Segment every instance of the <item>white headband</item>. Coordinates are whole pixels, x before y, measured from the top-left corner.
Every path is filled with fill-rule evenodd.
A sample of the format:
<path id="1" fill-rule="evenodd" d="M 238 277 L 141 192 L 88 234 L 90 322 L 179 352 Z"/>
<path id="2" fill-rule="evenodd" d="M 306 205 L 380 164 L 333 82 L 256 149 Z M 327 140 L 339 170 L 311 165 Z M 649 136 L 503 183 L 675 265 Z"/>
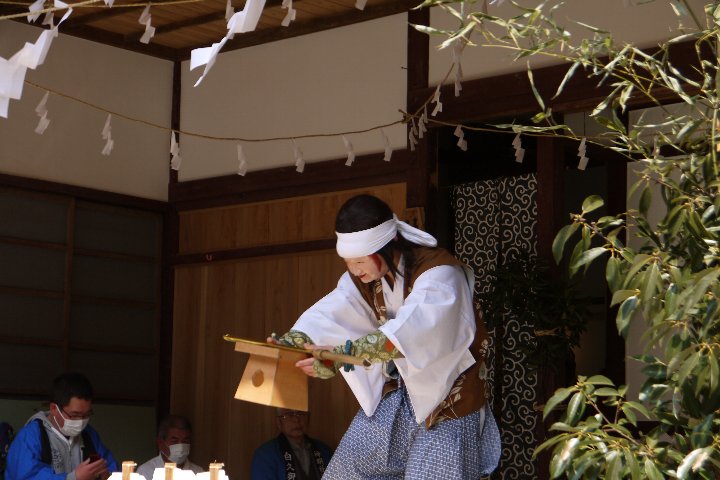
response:
<path id="1" fill-rule="evenodd" d="M 336 248 L 338 255 L 342 258 L 356 258 L 370 255 L 375 253 L 395 238 L 399 231 L 406 240 L 419 245 L 433 247 L 437 245 L 437 241 L 433 236 L 398 219 L 394 214 L 392 219 L 369 229 L 348 233 L 342 233 L 336 232 L 337 238 Z"/>

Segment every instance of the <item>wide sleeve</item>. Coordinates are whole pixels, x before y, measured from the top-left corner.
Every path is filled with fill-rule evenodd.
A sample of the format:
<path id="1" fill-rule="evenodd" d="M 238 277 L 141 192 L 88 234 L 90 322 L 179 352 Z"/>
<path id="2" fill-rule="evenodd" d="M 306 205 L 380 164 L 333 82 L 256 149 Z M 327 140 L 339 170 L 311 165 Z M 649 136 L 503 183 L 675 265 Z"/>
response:
<path id="1" fill-rule="evenodd" d="M 37 421 L 31 421 L 24 427 L 19 432 L 11 444 L 8 452 L 5 476 L 5 480 L 65 480 L 66 473 L 55 474 L 53 468 L 49 464 L 42 462 L 40 433 L 39 426 Z"/>
<path id="2" fill-rule="evenodd" d="M 341 277 L 336 288 L 303 313 L 292 328 L 308 335 L 316 345 L 344 345 L 347 340 L 353 341 L 377 330 L 377 324 L 374 313 L 350 278 L 349 273 L 345 272 Z M 381 398 L 384 381 L 381 364 L 374 363 L 370 367 L 356 368 L 349 372 L 341 372 L 360 405 L 368 416 L 373 414 Z"/>
<path id="3" fill-rule="evenodd" d="M 476 327 L 472 301 L 472 295 L 465 272 L 460 266 L 441 265 L 426 271 L 417 278 L 410 293 L 396 313 L 395 317 L 379 328 L 405 357 L 394 361 L 406 384 L 418 421 L 423 421 L 448 393 L 452 384 L 459 374 L 474 364 L 474 359 L 468 350 L 473 341 Z"/>
<path id="4" fill-rule="evenodd" d="M 316 345 L 343 345 L 348 339 L 354 340 L 377 329 L 374 319 L 374 315 L 369 306 L 353 283 L 347 271 L 341 277 L 336 288 L 305 311 L 291 329 L 300 331 L 308 335 Z"/>

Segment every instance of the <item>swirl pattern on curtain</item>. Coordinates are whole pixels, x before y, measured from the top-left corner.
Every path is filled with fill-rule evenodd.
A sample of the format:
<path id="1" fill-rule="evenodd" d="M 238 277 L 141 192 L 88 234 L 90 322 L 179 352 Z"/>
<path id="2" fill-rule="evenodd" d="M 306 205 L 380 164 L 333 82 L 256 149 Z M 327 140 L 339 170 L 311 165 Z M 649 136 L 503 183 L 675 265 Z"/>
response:
<path id="1" fill-rule="evenodd" d="M 537 219 L 537 181 L 534 173 L 515 177 L 507 177 L 454 186 L 451 194 L 455 225 L 454 240 L 455 255 L 474 269 L 476 276 L 475 293 L 488 292 L 488 282 L 499 263 L 524 251 L 535 257 L 537 249 L 536 229 Z M 524 364 L 518 345 L 533 343 L 532 325 L 517 318 L 504 318 L 501 326 L 490 330 L 491 342 L 489 373 L 490 400 L 494 412 L 499 412 L 498 422 L 502 438 L 502 454 L 499 467 L 492 477 L 505 479 L 536 478 L 536 467 L 531 455 L 538 442 L 536 437 L 539 415 L 533 408 L 536 401 L 537 375 Z"/>

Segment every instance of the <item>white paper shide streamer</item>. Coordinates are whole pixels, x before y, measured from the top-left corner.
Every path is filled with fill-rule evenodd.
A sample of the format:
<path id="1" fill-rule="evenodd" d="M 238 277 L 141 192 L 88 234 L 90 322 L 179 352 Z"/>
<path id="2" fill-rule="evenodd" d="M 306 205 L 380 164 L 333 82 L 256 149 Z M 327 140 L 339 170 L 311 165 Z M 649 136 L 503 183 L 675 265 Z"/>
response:
<path id="1" fill-rule="evenodd" d="M 58 35 L 57 25 L 41 32 L 35 43 L 26 42 L 21 49 L 8 59 L 0 57 L 0 117 L 7 118 L 10 100 L 17 100 L 21 98 L 27 69 L 35 69 L 44 62 L 52 42 Z M 62 23 L 70 14 L 73 10 L 63 2 L 57 0 L 53 3 L 56 9 L 68 9 L 58 24 Z M 42 9 L 42 2 L 37 8 Z"/>
<path id="2" fill-rule="evenodd" d="M 36 114 L 40 117 L 39 123 L 35 129 L 35 133 L 42 135 L 45 131 L 49 125 L 50 121 L 47 117 L 47 113 L 48 111 L 46 105 L 49 97 L 49 93 L 47 90 L 45 94 L 35 109 Z"/>
<path id="3" fill-rule="evenodd" d="M 522 163 L 524 158 L 525 150 L 522 146 L 521 135 L 519 132 L 514 138 L 512 144 L 515 150 L 515 161 L 518 163 Z"/>
<path id="4" fill-rule="evenodd" d="M 233 16 L 235 12 L 233 7 L 232 6 L 231 0 L 227 0 L 226 6 L 225 19 L 227 21 L 229 21 L 232 16 Z"/>
<path id="5" fill-rule="evenodd" d="M 170 153 L 171 155 L 171 168 L 176 171 L 179 171 L 182 161 L 180 154 L 179 144 L 177 140 L 175 131 L 171 131 Z"/>
<path id="6" fill-rule="evenodd" d="M 295 20 L 296 16 L 296 11 L 292 5 L 292 0 L 283 0 L 282 4 L 282 8 L 289 10 L 281 23 L 282 26 L 285 27 L 289 26 L 290 22 Z"/>
<path id="7" fill-rule="evenodd" d="M 411 151 L 415 151 L 416 146 L 418 142 L 417 143 L 416 137 L 418 133 L 414 118 L 411 122 L 408 129 L 408 143 Z"/>
<path id="8" fill-rule="evenodd" d="M 150 3 L 145 8 L 141 14 L 139 18 L 138 23 L 145 25 L 145 30 L 141 38 L 140 37 L 140 42 L 144 44 L 148 44 L 150 40 L 155 34 L 155 28 L 151 24 Z"/>
<path id="9" fill-rule="evenodd" d="M 355 4 L 355 8 L 362 11 L 365 7 L 367 2 L 367 0 L 356 0 Z"/>
<path id="10" fill-rule="evenodd" d="M 228 21 L 227 26 L 228 31 L 225 37 L 217 43 L 213 43 L 212 46 L 193 49 L 191 53 L 190 64 L 190 71 L 201 66 L 205 66 L 203 73 L 194 85 L 196 87 L 200 84 L 214 64 L 217 56 L 222 48 L 228 40 L 232 39 L 236 33 L 245 33 L 255 30 L 265 5 L 266 0 L 246 0 L 243 10 L 233 13 Z M 226 15 L 229 11 L 226 7 Z"/>
<path id="11" fill-rule="evenodd" d="M 54 29 L 54 12 L 50 11 L 46 13 L 42 23 L 43 25 L 47 25 L 50 29 Z"/>
<path id="12" fill-rule="evenodd" d="M 105 156 L 109 156 L 114 146 L 114 142 L 112 138 L 111 129 L 111 123 L 112 115 L 108 113 L 104 126 L 102 130 L 101 136 L 106 142 L 101 154 Z"/>
<path id="13" fill-rule="evenodd" d="M 44 4 L 44 0 L 37 0 L 31 4 L 28 8 L 30 14 L 27 15 L 27 22 L 31 23 L 35 22 L 41 14 L 39 13 L 43 8 Z"/>
<path id="14" fill-rule="evenodd" d="M 440 85 L 438 85 L 433 96 L 432 102 L 435 103 L 435 107 L 431 113 L 432 116 L 436 116 L 438 112 L 442 112 L 442 104 L 440 100 Z"/>
<path id="15" fill-rule="evenodd" d="M 459 138 L 458 139 L 457 146 L 463 151 L 467 151 L 467 142 L 464 138 L 464 132 L 461 125 L 457 125 L 454 131 L 454 135 Z"/>
<path id="16" fill-rule="evenodd" d="M 296 142 L 293 138 L 294 160 L 295 158 L 296 171 L 299 173 L 303 173 L 305 167 L 305 163 L 302 152 Z"/>
<path id="17" fill-rule="evenodd" d="M 455 97 L 459 96 L 462 89 L 462 85 L 461 82 L 463 78 L 463 73 L 462 69 L 461 60 L 462 52 L 465 46 L 465 41 L 461 36 L 453 42 L 452 51 L 452 59 L 454 67 L 454 91 Z"/>
<path id="18" fill-rule="evenodd" d="M 353 163 L 355 159 L 355 155 L 351 141 L 344 135 L 342 137 L 343 141 L 347 154 L 347 159 L 345 165 L 350 167 Z"/>
<path id="19" fill-rule="evenodd" d="M 424 134 L 427 130 L 426 126 L 428 122 L 427 111 L 427 106 L 425 106 L 418 123 L 418 138 L 423 140 Z"/>
<path id="20" fill-rule="evenodd" d="M 578 157 L 580 158 L 577 169 L 584 171 L 586 169 L 589 159 L 586 155 L 586 137 L 583 137 L 579 145 L 578 152 Z"/>
<path id="21" fill-rule="evenodd" d="M 383 141 L 384 149 L 384 155 L 383 160 L 387 162 L 391 161 L 392 153 L 392 149 L 388 138 L 383 129 L 380 129 L 380 133 Z"/>
<path id="22" fill-rule="evenodd" d="M 245 176 L 247 172 L 247 160 L 242 146 L 238 142 L 237 147 L 238 167 L 237 174 L 241 176 Z"/>

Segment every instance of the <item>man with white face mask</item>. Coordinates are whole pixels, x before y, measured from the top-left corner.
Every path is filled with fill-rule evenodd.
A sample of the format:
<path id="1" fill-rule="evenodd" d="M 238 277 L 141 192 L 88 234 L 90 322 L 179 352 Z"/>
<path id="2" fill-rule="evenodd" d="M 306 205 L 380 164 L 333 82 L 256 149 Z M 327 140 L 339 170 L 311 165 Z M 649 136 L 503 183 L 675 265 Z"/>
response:
<path id="1" fill-rule="evenodd" d="M 56 378 L 53 383 L 53 389 L 49 411 L 36 413 L 18 433 L 9 450 L 5 475 L 5 480 L 105 480 L 110 472 L 118 470 L 117 463 L 94 429 L 88 425 L 92 410 L 93 391 L 90 383 L 84 375 L 77 373 L 66 373 Z"/>
<path id="2" fill-rule="evenodd" d="M 171 462 L 176 464 L 178 469 L 187 470 L 197 473 L 204 472 L 201 467 L 193 463 L 188 459 L 192 438 L 192 430 L 191 425 L 188 419 L 184 417 L 176 415 L 169 415 L 162 420 L 158 427 L 157 445 L 159 451 L 159 455 L 144 463 L 137 469 L 137 473 L 141 474 L 148 480 L 152 480 L 155 469 L 160 468 L 161 470 L 166 462 Z"/>

